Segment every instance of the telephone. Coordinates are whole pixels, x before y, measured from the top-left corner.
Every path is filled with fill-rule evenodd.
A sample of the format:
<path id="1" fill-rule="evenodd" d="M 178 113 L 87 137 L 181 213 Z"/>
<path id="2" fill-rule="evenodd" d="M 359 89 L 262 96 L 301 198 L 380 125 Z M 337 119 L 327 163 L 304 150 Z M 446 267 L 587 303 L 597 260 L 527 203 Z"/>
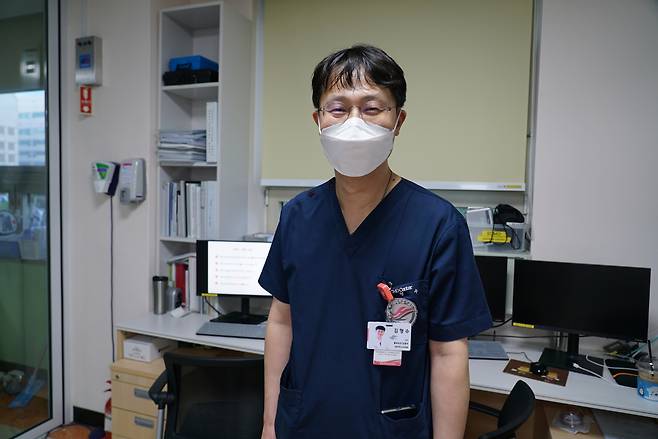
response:
<path id="1" fill-rule="evenodd" d="M 514 223 L 524 223 L 525 219 L 522 213 L 517 209 L 512 206 L 505 204 L 499 204 L 494 208 L 493 215 L 493 222 L 496 224 L 506 224 L 511 222 Z"/>
<path id="2" fill-rule="evenodd" d="M 121 203 L 138 203 L 145 200 L 146 185 L 145 168 L 145 159 L 128 159 L 122 161 L 120 165 L 118 189 Z"/>
<path id="3" fill-rule="evenodd" d="M 505 204 L 499 204 L 494 208 L 493 215 L 493 220 L 494 224 L 502 225 L 504 231 L 510 239 L 510 247 L 514 250 L 519 250 L 522 246 L 522 241 L 525 237 L 524 235 L 518 236 L 517 232 L 512 227 L 507 224 L 510 223 L 525 223 L 525 218 L 521 212 L 512 206 Z"/>

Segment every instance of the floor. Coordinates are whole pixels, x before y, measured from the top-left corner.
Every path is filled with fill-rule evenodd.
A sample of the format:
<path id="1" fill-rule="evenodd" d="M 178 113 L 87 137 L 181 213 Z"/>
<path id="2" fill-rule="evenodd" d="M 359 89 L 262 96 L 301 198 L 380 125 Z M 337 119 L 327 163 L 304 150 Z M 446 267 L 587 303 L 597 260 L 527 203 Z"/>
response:
<path id="1" fill-rule="evenodd" d="M 49 417 L 49 407 L 48 400 L 42 396 L 35 396 L 25 408 L 8 408 L 9 403 L 15 398 L 5 393 L 0 393 L 0 438 L 4 439 L 12 437 L 48 419 Z"/>

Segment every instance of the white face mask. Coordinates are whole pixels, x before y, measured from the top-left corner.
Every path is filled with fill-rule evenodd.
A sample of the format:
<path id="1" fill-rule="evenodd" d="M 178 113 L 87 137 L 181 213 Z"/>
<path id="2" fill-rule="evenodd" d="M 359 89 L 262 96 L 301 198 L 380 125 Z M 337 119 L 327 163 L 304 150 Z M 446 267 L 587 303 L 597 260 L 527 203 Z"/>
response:
<path id="1" fill-rule="evenodd" d="M 318 127 L 325 156 L 334 169 L 345 176 L 354 177 L 360 177 L 369 174 L 385 161 L 391 154 L 393 147 L 395 132 L 400 114 L 392 131 L 379 125 L 366 122 L 359 117 L 349 117 L 344 123 L 330 126 L 322 130 Z"/>

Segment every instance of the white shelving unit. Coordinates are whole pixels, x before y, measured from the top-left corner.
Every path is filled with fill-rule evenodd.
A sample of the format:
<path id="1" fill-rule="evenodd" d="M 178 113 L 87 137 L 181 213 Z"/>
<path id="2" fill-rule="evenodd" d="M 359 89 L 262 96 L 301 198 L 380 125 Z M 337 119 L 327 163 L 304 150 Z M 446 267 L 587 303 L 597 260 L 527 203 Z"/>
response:
<path id="1" fill-rule="evenodd" d="M 166 260 L 174 255 L 194 251 L 196 237 L 166 236 L 165 228 L 163 188 L 171 181 L 216 181 L 218 185 L 217 195 L 211 215 L 219 222 L 219 232 L 217 236 L 207 236 L 198 238 L 227 239 L 238 239 L 247 233 L 247 227 L 250 156 L 250 118 L 252 70 L 251 65 L 251 22 L 223 2 L 188 5 L 161 10 L 159 33 L 159 67 L 160 78 L 168 70 L 169 60 L 173 57 L 200 55 L 219 63 L 218 82 L 165 86 L 160 81 L 158 107 L 158 128 L 162 130 L 206 129 L 206 102 L 218 102 L 218 163 L 170 161 L 159 162 L 157 179 L 158 185 L 158 214 L 157 243 L 158 272 L 163 274 L 167 272 Z"/>
<path id="2" fill-rule="evenodd" d="M 213 101 L 217 100 L 219 83 L 217 82 L 212 82 L 210 83 L 188 84 L 182 85 L 162 86 L 162 91 L 170 95 L 175 95 L 187 99 L 198 101 Z"/>

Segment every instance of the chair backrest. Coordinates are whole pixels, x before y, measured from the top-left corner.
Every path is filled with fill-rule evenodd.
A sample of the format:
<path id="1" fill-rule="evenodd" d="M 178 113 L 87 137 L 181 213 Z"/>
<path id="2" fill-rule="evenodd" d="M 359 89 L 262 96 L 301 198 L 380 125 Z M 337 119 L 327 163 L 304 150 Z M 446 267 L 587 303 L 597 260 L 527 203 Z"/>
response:
<path id="1" fill-rule="evenodd" d="M 519 379 L 505 401 L 498 418 L 498 429 L 493 432 L 481 435 L 479 439 L 506 439 L 513 438 L 517 429 L 532 415 L 535 407 L 535 396 L 531 388 L 523 381 Z"/>
<path id="2" fill-rule="evenodd" d="M 167 375 L 168 392 L 174 396 L 173 402 L 167 405 L 167 416 L 165 432 L 165 439 L 220 439 L 224 438 L 239 439 L 259 439 L 262 431 L 263 401 L 263 359 L 243 357 L 204 357 L 174 353 L 164 353 L 164 359 Z"/>

